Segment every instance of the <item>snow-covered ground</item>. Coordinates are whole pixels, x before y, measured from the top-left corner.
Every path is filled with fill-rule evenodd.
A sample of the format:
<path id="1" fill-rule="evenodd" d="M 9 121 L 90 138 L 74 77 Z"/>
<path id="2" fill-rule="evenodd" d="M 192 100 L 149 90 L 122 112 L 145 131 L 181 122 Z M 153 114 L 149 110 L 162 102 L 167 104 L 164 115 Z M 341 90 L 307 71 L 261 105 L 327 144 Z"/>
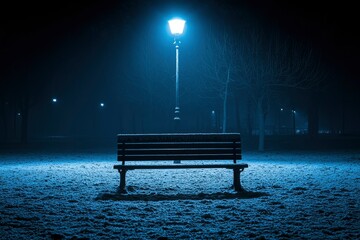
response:
<path id="1" fill-rule="evenodd" d="M 120 175 L 112 167 L 117 164 L 115 153 L 98 153 L 94 152 L 76 153 L 26 153 L 0 154 L 0 239 L 157 239 L 161 237 L 171 239 L 360 239 L 360 151 L 346 152 L 272 152 L 261 154 L 244 152 L 243 161 L 250 165 L 242 174 L 242 184 L 250 192 L 238 195 L 230 188 L 232 184 L 232 171 L 225 169 L 164 170 L 137 170 L 128 172 L 127 179 L 129 190 L 128 195 L 120 195 L 116 193 Z"/>

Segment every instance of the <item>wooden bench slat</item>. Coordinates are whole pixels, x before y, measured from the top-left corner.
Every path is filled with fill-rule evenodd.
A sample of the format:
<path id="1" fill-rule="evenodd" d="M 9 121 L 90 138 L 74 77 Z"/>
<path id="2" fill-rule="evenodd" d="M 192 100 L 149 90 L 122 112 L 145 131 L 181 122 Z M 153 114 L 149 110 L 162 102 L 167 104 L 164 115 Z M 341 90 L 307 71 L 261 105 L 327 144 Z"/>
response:
<path id="1" fill-rule="evenodd" d="M 217 142 L 207 142 L 203 143 L 199 142 L 194 142 L 186 143 L 181 142 L 179 143 L 175 142 L 153 143 L 124 143 L 120 142 L 119 144 L 118 142 L 118 149 L 122 149 L 124 147 L 127 149 L 141 149 L 152 148 L 156 149 L 163 148 L 232 148 L 230 149 L 237 148 L 241 148 L 241 143 L 239 142 L 231 143 L 233 142 L 223 142 L 225 143 Z"/>
<path id="2" fill-rule="evenodd" d="M 128 155 L 124 157 L 120 155 L 118 156 L 118 160 L 121 161 L 125 160 L 126 161 L 139 161 L 160 160 L 234 160 L 234 155 L 232 154 L 174 154 L 170 155 Z M 236 160 L 240 160 L 241 159 L 241 155 L 239 154 L 235 154 Z"/>
<path id="3" fill-rule="evenodd" d="M 240 141 L 240 134 L 234 133 L 208 133 L 204 134 L 200 133 L 192 133 L 190 134 L 117 134 L 118 142 L 193 142 L 193 141 L 197 142 L 204 141 L 208 142 L 210 141 L 217 142 L 221 142 L 223 141 L 227 142 Z"/>
<path id="4" fill-rule="evenodd" d="M 236 169 L 243 169 L 248 167 L 248 164 L 205 164 L 207 165 L 197 164 L 187 165 L 181 164 L 183 165 L 116 165 L 115 164 L 114 169 L 124 169 L 128 170 L 143 169 L 177 169 L 206 168 L 217 168 Z"/>
<path id="5" fill-rule="evenodd" d="M 118 155 L 124 155 L 122 154 L 129 155 L 160 155 L 167 154 L 165 155 L 180 154 L 231 154 L 235 153 L 240 154 L 242 150 L 238 149 L 220 149 L 214 148 L 216 149 L 125 149 L 125 151 L 121 150 L 118 151 Z"/>

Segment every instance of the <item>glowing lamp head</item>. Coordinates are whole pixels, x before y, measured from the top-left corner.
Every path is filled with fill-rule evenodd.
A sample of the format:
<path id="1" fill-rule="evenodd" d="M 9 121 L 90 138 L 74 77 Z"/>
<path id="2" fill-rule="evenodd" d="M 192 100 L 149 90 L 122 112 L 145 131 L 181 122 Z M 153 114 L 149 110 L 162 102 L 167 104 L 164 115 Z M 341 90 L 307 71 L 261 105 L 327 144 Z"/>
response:
<path id="1" fill-rule="evenodd" d="M 176 36 L 178 36 L 182 34 L 184 30 L 185 24 L 186 21 L 178 18 L 174 18 L 174 19 L 168 21 L 168 22 L 170 29 L 171 33 Z"/>
<path id="2" fill-rule="evenodd" d="M 100 103 L 100 107 L 104 107 L 106 105 L 104 103 Z"/>
<path id="3" fill-rule="evenodd" d="M 56 103 L 57 101 L 56 97 L 55 99 L 54 97 L 52 100 L 53 103 Z"/>

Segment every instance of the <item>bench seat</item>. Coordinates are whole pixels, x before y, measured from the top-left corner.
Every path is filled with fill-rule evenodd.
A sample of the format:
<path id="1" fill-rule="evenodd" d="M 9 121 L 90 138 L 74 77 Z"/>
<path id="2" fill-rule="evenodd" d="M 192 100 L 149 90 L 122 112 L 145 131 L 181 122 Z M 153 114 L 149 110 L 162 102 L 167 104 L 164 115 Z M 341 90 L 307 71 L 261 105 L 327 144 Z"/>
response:
<path id="1" fill-rule="evenodd" d="M 171 165 L 116 165 L 115 164 L 114 169 L 124 169 L 128 170 L 143 169 L 186 169 L 207 168 L 216 168 L 235 169 L 243 169 L 248 167 L 248 164 L 194 164 L 190 165 L 184 164 L 179 164 L 175 165 L 173 164 Z"/>

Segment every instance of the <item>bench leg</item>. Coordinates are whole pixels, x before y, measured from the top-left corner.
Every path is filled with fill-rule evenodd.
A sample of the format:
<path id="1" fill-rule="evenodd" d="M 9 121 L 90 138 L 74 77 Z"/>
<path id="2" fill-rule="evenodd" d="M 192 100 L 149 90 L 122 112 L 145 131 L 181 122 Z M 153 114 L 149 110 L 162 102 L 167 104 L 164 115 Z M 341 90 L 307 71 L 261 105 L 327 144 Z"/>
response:
<path id="1" fill-rule="evenodd" d="M 244 169 L 240 169 L 236 168 L 238 169 L 234 169 L 234 176 L 233 183 L 235 191 L 241 192 L 244 191 L 244 190 L 241 185 L 240 178 L 240 174 L 243 170 Z"/>
<path id="2" fill-rule="evenodd" d="M 121 193 L 126 193 L 126 174 L 127 170 L 123 169 L 119 169 L 120 177 L 120 184 L 119 189 Z"/>

